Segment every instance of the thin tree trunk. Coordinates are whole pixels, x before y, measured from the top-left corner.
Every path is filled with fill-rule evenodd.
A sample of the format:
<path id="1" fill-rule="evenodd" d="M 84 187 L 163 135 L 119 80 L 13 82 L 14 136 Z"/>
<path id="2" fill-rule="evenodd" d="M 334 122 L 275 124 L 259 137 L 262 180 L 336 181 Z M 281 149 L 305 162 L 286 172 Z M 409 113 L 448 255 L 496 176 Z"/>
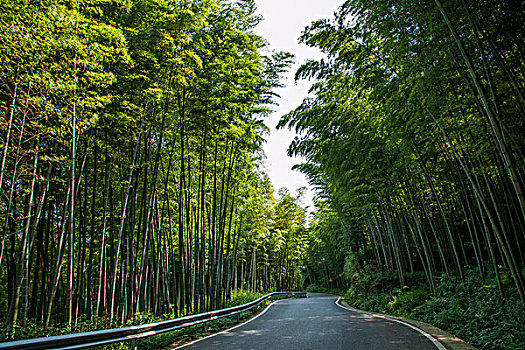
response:
<path id="1" fill-rule="evenodd" d="M 485 111 L 498 148 L 513 185 L 521 210 L 522 218 L 525 219 L 525 199 L 521 185 L 505 143 L 502 130 L 496 116 L 489 103 L 482 86 L 477 76 L 472 63 L 464 47 L 462 42 L 450 20 L 440 0 L 434 0 L 445 21 L 456 43 L 465 63 L 466 64 L 473 83 L 478 93 Z M 519 295 L 524 294 L 522 299 L 525 301 L 525 294 L 522 290 Z"/>
<path id="2" fill-rule="evenodd" d="M 28 247 L 32 244 L 29 242 L 30 236 L 30 226 L 32 214 L 34 195 L 39 153 L 38 145 L 34 155 L 34 160 L 32 178 L 28 202 L 26 224 L 23 232 L 20 250 L 21 251 L 19 265 L 17 280 L 16 281 L 14 294 L 12 302 L 9 308 L 8 324 L 14 325 L 17 324 L 21 289 L 25 279 L 28 283 L 29 276 L 28 265 L 30 253 Z M 16 328 L 13 326 L 13 335 Z M 26 319 L 26 315 L 23 314 L 24 320 Z M 24 295 L 28 293 L 26 288 Z"/>
<path id="3" fill-rule="evenodd" d="M 3 187 L 3 180 L 5 169 L 6 160 L 9 147 L 12 125 L 15 109 L 17 97 L 18 85 L 16 82 L 15 85 L 13 94 L 13 98 L 10 110 L 10 115 L 8 125 L 6 138 L 4 146 L 4 150 L 2 158 L 2 163 L 0 169 L 0 195 Z M 18 74 L 19 69 L 17 66 L 17 73 L 15 74 L 15 78 Z M 1 264 L 1 254 L 0 256 L 0 266 Z M 3 245 L 3 239 L 2 242 Z"/>

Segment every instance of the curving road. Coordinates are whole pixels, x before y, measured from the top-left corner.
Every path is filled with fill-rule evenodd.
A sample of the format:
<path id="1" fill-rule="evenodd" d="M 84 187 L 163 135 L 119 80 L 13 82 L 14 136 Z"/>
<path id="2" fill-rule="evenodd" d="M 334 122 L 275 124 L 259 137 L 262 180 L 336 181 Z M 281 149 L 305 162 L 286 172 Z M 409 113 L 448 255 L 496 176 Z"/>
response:
<path id="1" fill-rule="evenodd" d="M 363 349 L 378 350 L 402 349 L 429 350 L 444 349 L 440 345 L 436 345 L 426 336 L 416 330 L 395 321 L 372 315 L 349 310 L 336 305 L 337 298 L 331 295 L 313 293 L 309 293 L 307 298 L 282 300 L 274 303 L 258 317 L 238 327 L 176 349 L 185 349 L 256 350 L 306 350 L 345 349 L 359 350 Z"/>

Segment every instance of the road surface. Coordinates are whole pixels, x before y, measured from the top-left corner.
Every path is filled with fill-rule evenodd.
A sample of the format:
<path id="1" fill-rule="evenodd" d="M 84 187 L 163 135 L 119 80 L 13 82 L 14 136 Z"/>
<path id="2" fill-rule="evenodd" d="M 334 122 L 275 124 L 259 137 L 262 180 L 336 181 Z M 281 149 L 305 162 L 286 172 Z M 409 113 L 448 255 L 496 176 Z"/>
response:
<path id="1" fill-rule="evenodd" d="M 410 327 L 391 320 L 371 315 L 348 310 L 336 305 L 337 297 L 325 294 L 309 293 L 307 298 L 281 300 L 272 304 L 265 312 L 258 317 L 238 327 L 178 348 L 188 350 L 192 349 L 207 350 L 219 349 L 224 350 L 310 350 L 348 349 L 357 350 L 367 349 L 374 350 L 406 349 L 423 350 L 435 350 L 439 348 L 426 336 Z"/>

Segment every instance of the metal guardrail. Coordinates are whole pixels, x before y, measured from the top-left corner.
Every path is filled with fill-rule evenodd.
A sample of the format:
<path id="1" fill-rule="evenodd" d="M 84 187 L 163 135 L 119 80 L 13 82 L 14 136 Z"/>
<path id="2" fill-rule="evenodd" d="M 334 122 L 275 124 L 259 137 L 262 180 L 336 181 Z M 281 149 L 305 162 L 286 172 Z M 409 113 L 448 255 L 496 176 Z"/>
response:
<path id="1" fill-rule="evenodd" d="M 216 319 L 235 315 L 253 308 L 265 301 L 274 297 L 281 296 L 293 296 L 306 297 L 306 292 L 273 292 L 249 303 L 229 308 L 207 312 L 159 322 L 141 325 L 72 334 L 31 339 L 0 343 L 0 350 L 28 350 L 61 349 L 81 349 L 121 342 L 131 341 L 133 350 L 135 348 L 137 340 L 143 338 L 168 332 L 187 327 L 211 321 Z"/>

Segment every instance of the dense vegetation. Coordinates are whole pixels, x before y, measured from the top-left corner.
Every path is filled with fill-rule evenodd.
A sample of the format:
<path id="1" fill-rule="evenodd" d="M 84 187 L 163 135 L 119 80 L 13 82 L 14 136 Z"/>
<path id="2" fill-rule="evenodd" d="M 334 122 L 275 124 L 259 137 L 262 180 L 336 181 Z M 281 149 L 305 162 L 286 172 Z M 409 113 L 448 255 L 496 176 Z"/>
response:
<path id="1" fill-rule="evenodd" d="M 421 319 L 448 330 L 480 347 L 513 349 L 525 342 L 521 325 L 525 319 L 525 153 L 525 5 L 520 1 L 422 0 L 344 1 L 333 19 L 316 21 L 304 31 L 301 41 L 326 53 L 326 59 L 305 63 L 297 73 L 297 79 L 315 79 L 310 95 L 297 109 L 282 117 L 279 127 L 295 128 L 299 135 L 288 150 L 306 161 L 295 167 L 306 174 L 318 192 L 317 208 L 307 229 L 300 191 L 293 194 L 282 188 L 277 197 L 261 166 L 265 127 L 263 120 L 275 102 L 275 89 L 294 58 L 286 52 L 271 53 L 264 39 L 253 32 L 261 19 L 256 13 L 255 0 L 75 0 L 7 0 L 0 2 L 0 309 L 5 338 L 18 338 L 144 322 L 222 307 L 231 303 L 235 291 L 287 290 L 310 286 L 310 290 L 345 290 L 345 298 L 356 307 Z"/>
<path id="2" fill-rule="evenodd" d="M 404 287 L 399 288 L 396 273 L 376 272 L 370 273 L 363 273 L 354 279 L 351 286 L 344 296 L 345 300 L 354 307 L 365 310 L 404 317 L 425 322 L 448 331 L 480 349 L 521 349 L 525 341 L 525 332 L 521 331 L 525 315 L 525 306 L 514 298 L 502 298 L 496 286 L 495 278 L 482 278 L 476 271 L 465 271 L 465 281 L 463 282 L 458 275 L 446 275 L 436 276 L 435 280 L 436 294 L 432 295 L 425 282 L 425 275 L 421 272 L 407 273 Z"/>
<path id="3" fill-rule="evenodd" d="M 269 110 L 282 74 L 293 60 L 291 54 L 270 52 L 264 39 L 252 32 L 259 21 L 253 1 L 197 0 L 112 0 L 42 1 L 9 0 L 0 2 L 0 127 L 1 131 L 0 204 L 0 312 L 9 337 L 24 337 L 24 327 L 101 327 L 167 315 L 175 316 L 224 306 L 232 290 L 244 288 L 253 290 L 292 289 L 300 282 L 298 253 L 303 241 L 305 213 L 298 204 L 299 198 L 283 190 L 277 199 L 261 166 L 263 136 L 267 131 L 262 121 Z"/>
<path id="4" fill-rule="evenodd" d="M 300 134 L 289 147 L 289 154 L 302 156 L 306 161 L 296 167 L 307 175 L 319 194 L 319 208 L 312 224 L 307 259 L 309 283 L 335 288 L 351 287 L 346 298 L 357 306 L 415 316 L 414 307 L 427 311 L 427 319 L 481 346 L 492 348 L 516 348 L 523 345 L 523 329 L 525 293 L 525 203 L 523 190 L 525 174 L 525 97 L 525 11 L 523 2 L 483 0 L 370 1 L 348 0 L 338 9 L 333 19 L 313 22 L 303 33 L 301 41 L 326 53 L 326 59 L 306 63 L 297 72 L 296 78 L 316 79 L 311 96 L 281 120 L 280 126 L 295 128 Z M 514 318 L 517 332 L 508 334 Z M 447 310 L 451 310 L 450 321 L 445 322 Z"/>

